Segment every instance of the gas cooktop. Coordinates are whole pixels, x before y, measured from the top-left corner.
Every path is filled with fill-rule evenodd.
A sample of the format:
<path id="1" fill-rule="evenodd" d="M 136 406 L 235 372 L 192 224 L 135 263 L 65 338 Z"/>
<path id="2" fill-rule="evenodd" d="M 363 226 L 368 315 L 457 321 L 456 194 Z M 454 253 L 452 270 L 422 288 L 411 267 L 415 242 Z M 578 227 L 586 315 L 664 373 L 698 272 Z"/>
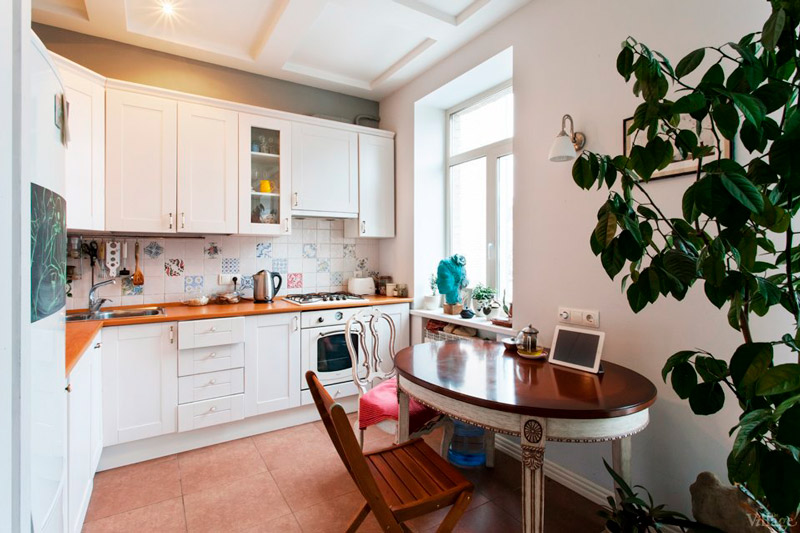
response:
<path id="1" fill-rule="evenodd" d="M 344 292 L 322 292 L 318 293 L 287 295 L 284 299 L 289 302 L 298 305 L 334 305 L 344 303 L 348 303 L 367 302 L 368 300 L 362 296 Z"/>

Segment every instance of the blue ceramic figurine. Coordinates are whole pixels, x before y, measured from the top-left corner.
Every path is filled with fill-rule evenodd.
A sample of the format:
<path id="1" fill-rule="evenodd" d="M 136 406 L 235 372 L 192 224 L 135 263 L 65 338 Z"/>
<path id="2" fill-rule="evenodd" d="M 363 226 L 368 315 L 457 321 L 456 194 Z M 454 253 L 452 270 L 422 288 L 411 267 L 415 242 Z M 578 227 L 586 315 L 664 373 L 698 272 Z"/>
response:
<path id="1" fill-rule="evenodd" d="M 437 285 L 439 292 L 445 296 L 446 303 L 450 305 L 456 304 L 461 302 L 461 289 L 466 288 L 468 284 L 465 267 L 466 261 L 465 257 L 459 254 L 455 254 L 450 257 L 440 261 L 437 271 Z"/>

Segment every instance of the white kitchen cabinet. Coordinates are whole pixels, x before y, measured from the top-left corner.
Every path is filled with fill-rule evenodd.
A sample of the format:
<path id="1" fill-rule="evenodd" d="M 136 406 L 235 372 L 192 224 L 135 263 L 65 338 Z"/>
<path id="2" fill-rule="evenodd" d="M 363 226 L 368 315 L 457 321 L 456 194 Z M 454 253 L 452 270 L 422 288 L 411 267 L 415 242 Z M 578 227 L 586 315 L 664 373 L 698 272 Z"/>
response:
<path id="1" fill-rule="evenodd" d="M 395 236 L 395 196 L 394 139 L 375 135 L 358 134 L 359 185 L 359 212 L 358 219 L 345 221 L 345 236 L 349 238 L 364 237 L 386 238 Z"/>
<path id="2" fill-rule="evenodd" d="M 314 216 L 328 216 L 356 218 L 358 214 L 358 134 L 348 130 L 307 124 L 295 123 L 292 130 L 292 210 L 295 215 Z"/>
<path id="3" fill-rule="evenodd" d="M 108 88 L 106 97 L 106 231 L 134 231 L 167 233 L 176 231 L 177 117 L 177 102 L 169 99 Z"/>
<path id="4" fill-rule="evenodd" d="M 72 230 L 90 230 L 101 231 L 105 229 L 104 211 L 105 207 L 105 79 L 98 75 L 68 60 L 54 56 L 63 81 L 68 108 L 69 141 L 65 151 L 65 187 L 67 206 L 67 227 Z"/>
<path id="5" fill-rule="evenodd" d="M 292 137 L 292 124 L 287 121 L 268 117 L 239 113 L 239 234 L 273 235 L 290 234 L 292 224 L 290 198 L 291 193 Z"/>
<path id="6" fill-rule="evenodd" d="M 176 223 L 178 232 L 209 233 L 236 233 L 238 226 L 238 141 L 238 114 L 234 111 L 209 106 L 178 102 L 178 116 L 177 219 Z"/>
<path id="7" fill-rule="evenodd" d="M 300 394 L 301 388 L 300 314 L 296 312 L 246 317 L 245 334 L 245 416 L 253 416 L 298 406 L 301 402 Z"/>
<path id="8" fill-rule="evenodd" d="M 91 345 L 92 382 L 91 417 L 91 431 L 90 438 L 92 453 L 92 472 L 96 472 L 98 467 L 103 447 L 103 390 L 102 383 L 103 379 L 102 370 L 102 330 L 96 336 Z"/>
<path id="9" fill-rule="evenodd" d="M 68 410 L 67 423 L 68 442 L 67 459 L 67 504 L 68 532 L 77 533 L 81 531 L 91 496 L 94 476 L 99 458 L 97 446 L 102 447 L 101 435 L 96 432 L 101 426 L 101 399 L 97 394 L 102 377 L 100 372 L 101 350 L 101 335 L 99 332 L 90 346 L 73 368 L 68 378 L 67 406 Z"/>
<path id="10" fill-rule="evenodd" d="M 178 383 L 177 361 L 178 357 L 176 324 L 172 322 L 105 328 L 103 332 L 103 424 L 104 445 L 108 446 L 174 432 L 177 430 Z"/>

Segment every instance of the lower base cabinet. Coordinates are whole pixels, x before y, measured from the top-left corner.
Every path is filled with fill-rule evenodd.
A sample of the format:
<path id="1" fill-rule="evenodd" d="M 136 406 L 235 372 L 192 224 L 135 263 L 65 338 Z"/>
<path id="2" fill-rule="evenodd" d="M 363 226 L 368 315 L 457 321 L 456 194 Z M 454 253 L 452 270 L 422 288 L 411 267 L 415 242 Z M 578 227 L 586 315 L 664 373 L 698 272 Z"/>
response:
<path id="1" fill-rule="evenodd" d="M 245 317 L 245 388 L 244 399 L 245 416 L 253 416 L 295 407 L 301 405 L 301 354 L 300 313 L 283 313 L 277 314 Z"/>
<path id="2" fill-rule="evenodd" d="M 102 384 L 101 365 L 101 333 L 98 333 L 87 350 L 72 370 L 68 378 L 67 413 L 67 486 L 66 495 L 68 524 L 67 529 L 70 533 L 77 533 L 81 531 L 92 493 L 93 481 L 102 449 L 102 400 L 100 392 Z"/>
<path id="3" fill-rule="evenodd" d="M 178 388 L 178 352 L 176 322 L 110 327 L 103 330 L 103 439 L 106 446 L 177 432 Z"/>

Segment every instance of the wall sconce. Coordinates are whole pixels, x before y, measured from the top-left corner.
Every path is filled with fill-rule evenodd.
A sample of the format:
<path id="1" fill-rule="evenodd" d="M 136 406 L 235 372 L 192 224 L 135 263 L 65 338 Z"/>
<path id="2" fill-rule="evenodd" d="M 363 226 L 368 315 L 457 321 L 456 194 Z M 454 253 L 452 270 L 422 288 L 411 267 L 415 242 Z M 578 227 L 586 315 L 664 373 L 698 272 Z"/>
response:
<path id="1" fill-rule="evenodd" d="M 562 119 L 562 128 L 552 145 L 549 154 L 549 160 L 552 162 L 564 162 L 572 160 L 577 157 L 577 151 L 581 150 L 585 144 L 585 134 L 575 131 L 572 117 L 568 114 L 565 114 Z M 569 128 L 570 134 L 567 133 L 566 126 L 567 121 L 569 121 Z"/>

